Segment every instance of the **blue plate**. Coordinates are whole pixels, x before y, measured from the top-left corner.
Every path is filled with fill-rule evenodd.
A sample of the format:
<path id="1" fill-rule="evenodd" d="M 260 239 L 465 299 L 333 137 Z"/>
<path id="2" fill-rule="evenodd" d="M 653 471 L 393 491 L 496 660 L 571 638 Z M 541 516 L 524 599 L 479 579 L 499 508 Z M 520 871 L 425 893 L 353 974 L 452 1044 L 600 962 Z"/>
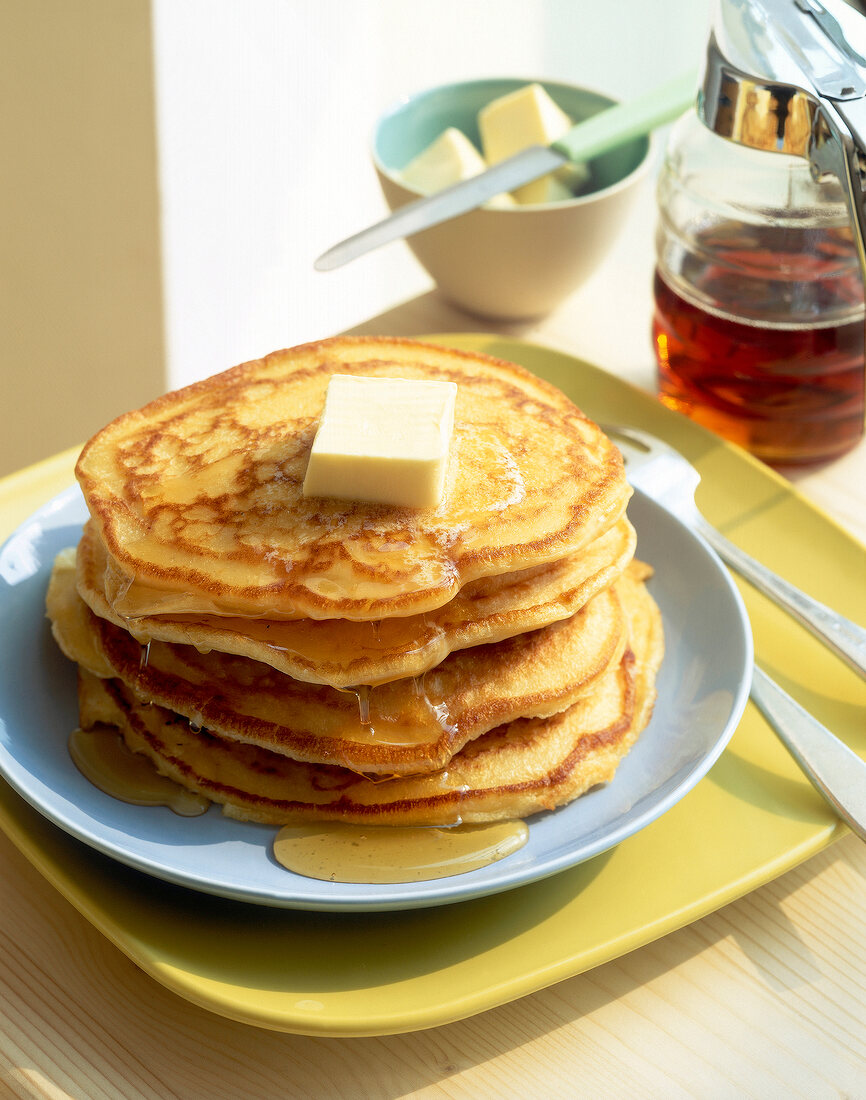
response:
<path id="1" fill-rule="evenodd" d="M 550 876 L 605 851 L 651 823 L 683 797 L 711 767 L 733 734 L 747 701 L 753 656 L 750 626 L 739 593 L 714 553 L 675 517 L 637 491 L 628 511 L 638 533 L 639 556 L 656 568 L 650 586 L 665 622 L 666 653 L 658 681 L 658 697 L 652 721 L 620 766 L 614 781 L 559 810 L 532 818 L 527 846 L 500 862 L 465 874 L 428 882 L 380 885 L 327 883 L 292 874 L 275 863 L 270 850 L 275 828 L 231 821 L 215 807 L 199 818 L 180 818 L 168 809 L 132 806 L 105 795 L 79 773 L 67 753 L 67 736 L 78 723 L 74 668 L 56 648 L 44 611 L 44 597 L 54 557 L 60 549 L 77 543 L 87 511 L 78 489 L 73 487 L 40 509 L 10 537 L 0 552 L 0 774 L 46 818 L 86 844 L 134 868 L 181 886 L 236 900 L 286 908 L 353 912 L 421 908 L 494 894 Z"/>

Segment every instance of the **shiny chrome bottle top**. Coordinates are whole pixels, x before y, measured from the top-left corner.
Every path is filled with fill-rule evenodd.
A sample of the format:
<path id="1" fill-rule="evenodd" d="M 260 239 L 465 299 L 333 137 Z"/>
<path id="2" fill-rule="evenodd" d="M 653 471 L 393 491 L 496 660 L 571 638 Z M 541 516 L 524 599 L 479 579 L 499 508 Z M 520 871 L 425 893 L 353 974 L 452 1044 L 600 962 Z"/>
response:
<path id="1" fill-rule="evenodd" d="M 706 65 L 697 105 L 698 116 L 711 131 L 738 144 L 770 152 L 787 153 L 807 158 L 816 180 L 830 173 L 838 178 L 845 195 L 866 282 L 866 56 L 866 18 L 842 0 L 720 0 L 707 51 Z"/>

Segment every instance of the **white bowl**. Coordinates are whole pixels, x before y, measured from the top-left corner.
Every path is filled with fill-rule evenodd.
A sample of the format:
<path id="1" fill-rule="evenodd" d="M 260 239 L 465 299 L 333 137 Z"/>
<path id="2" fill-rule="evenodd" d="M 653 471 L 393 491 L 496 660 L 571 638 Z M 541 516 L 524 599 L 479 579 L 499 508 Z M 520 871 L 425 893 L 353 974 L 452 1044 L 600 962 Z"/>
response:
<path id="1" fill-rule="evenodd" d="M 588 191 L 570 200 L 504 208 L 482 207 L 410 237 L 406 242 L 442 291 L 454 303 L 472 313 L 496 319 L 531 319 L 548 313 L 576 289 L 594 272 L 619 234 L 638 184 L 648 168 L 651 140 L 645 137 L 633 140 L 589 163 L 592 178 Z M 450 125 L 462 130 L 480 149 L 477 121 L 478 111 L 491 100 L 535 81 L 531 79 L 491 78 L 438 86 L 407 98 L 383 114 L 374 130 L 372 157 L 388 206 L 393 210 L 419 197 L 420 193 L 401 182 L 400 171 Z M 578 86 L 538 80 L 559 105 L 576 123 L 613 104 L 615 100 Z"/>

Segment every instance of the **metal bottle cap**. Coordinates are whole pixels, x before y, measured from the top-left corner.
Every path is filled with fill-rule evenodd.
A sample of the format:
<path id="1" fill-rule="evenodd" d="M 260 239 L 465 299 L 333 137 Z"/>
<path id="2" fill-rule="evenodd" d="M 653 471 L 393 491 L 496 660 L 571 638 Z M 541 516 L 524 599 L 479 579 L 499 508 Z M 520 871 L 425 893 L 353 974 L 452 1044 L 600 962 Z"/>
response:
<path id="1" fill-rule="evenodd" d="M 720 0 L 707 50 L 706 64 L 697 104 L 697 114 L 708 128 L 724 138 L 752 148 L 801 156 L 809 161 L 816 180 L 830 173 L 839 179 L 850 214 L 865 284 L 866 278 L 866 74 L 866 18 L 841 0 Z"/>

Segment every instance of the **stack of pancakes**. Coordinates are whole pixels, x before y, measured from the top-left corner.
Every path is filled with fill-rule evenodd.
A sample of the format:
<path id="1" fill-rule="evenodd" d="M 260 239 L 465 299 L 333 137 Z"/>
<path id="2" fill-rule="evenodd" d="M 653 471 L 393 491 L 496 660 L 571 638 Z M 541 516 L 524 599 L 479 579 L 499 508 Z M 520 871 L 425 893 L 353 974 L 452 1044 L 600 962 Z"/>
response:
<path id="1" fill-rule="evenodd" d="M 78 547 L 57 559 L 46 603 L 56 639 L 79 668 L 80 725 L 117 727 L 130 748 L 149 757 L 160 772 L 216 802 L 232 817 L 277 824 L 332 820 L 401 825 L 438 825 L 519 817 L 557 807 L 609 778 L 650 717 L 663 645 L 659 614 L 644 584 L 649 570 L 634 560 L 636 535 L 625 514 L 630 494 L 617 448 L 561 392 L 510 362 L 411 341 L 380 338 L 340 338 L 279 352 L 172 393 L 111 423 L 84 447 L 76 472 L 91 515 Z M 456 382 L 457 400 L 445 493 L 437 509 L 419 510 L 303 496 L 302 485 L 329 378 L 334 373 Z"/>

